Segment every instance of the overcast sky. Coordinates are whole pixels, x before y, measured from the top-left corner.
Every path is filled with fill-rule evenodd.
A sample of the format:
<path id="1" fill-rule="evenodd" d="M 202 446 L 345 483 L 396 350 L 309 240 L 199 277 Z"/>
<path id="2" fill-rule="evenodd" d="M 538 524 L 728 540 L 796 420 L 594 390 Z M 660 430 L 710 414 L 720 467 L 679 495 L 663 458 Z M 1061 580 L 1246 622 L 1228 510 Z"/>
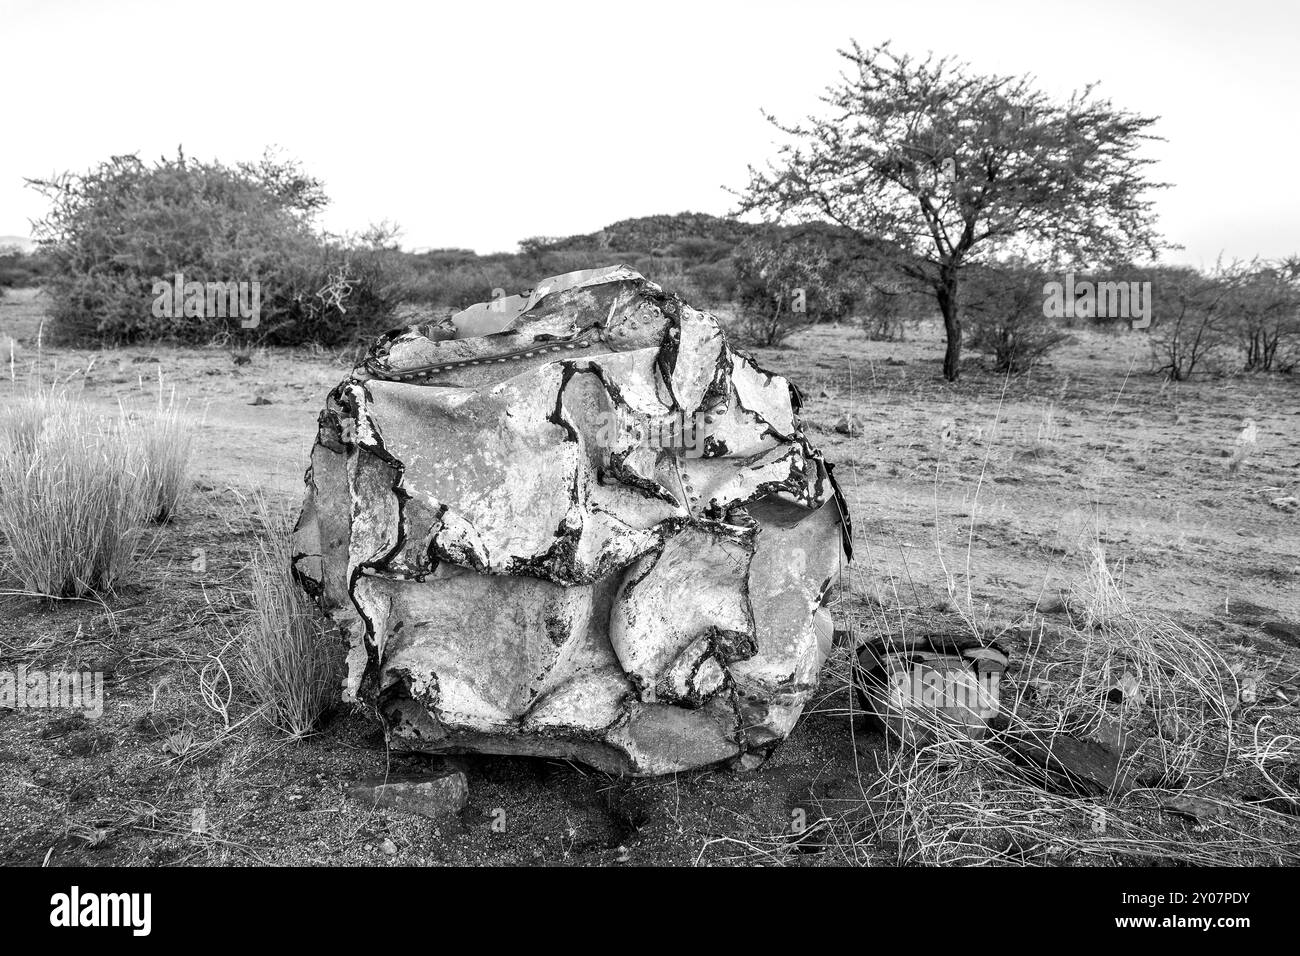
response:
<path id="1" fill-rule="evenodd" d="M 26 235 L 44 205 L 22 178 L 81 169 L 115 153 L 172 154 L 180 143 L 189 155 L 228 162 L 255 158 L 275 143 L 325 181 L 332 202 L 323 223 L 337 232 L 387 218 L 402 225 L 404 246 L 513 250 L 521 237 L 589 232 L 621 218 L 689 210 L 725 214 L 733 204 L 723 187 L 743 184 L 746 165 L 771 157 L 776 136 L 759 110 L 794 119 L 817 107 L 817 96 L 840 70 L 835 51 L 853 37 L 867 46 L 890 38 L 899 52 L 957 54 L 982 72 L 1035 74 L 1045 89 L 1061 97 L 1095 79 L 1120 107 L 1161 117 L 1154 175 L 1175 185 L 1157 198 L 1164 234 L 1187 247 L 1169 258 L 1205 266 L 1217 258 L 1300 253 L 1300 110 L 1300 4 L 1296 0 L 1035 2 L 804 0 L 789 3 L 657 0 L 640 4 L 548 2 L 335 3 L 0 0 L 0 73 L 7 83 L 0 146 L 0 235 Z"/>

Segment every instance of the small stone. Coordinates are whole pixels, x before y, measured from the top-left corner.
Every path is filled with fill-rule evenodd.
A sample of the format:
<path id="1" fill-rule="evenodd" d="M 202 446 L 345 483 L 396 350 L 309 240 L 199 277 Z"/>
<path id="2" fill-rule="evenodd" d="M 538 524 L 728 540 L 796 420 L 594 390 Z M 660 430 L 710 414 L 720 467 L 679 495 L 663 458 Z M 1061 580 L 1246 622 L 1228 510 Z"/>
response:
<path id="1" fill-rule="evenodd" d="M 862 426 L 860 421 L 855 415 L 847 414 L 839 419 L 833 426 L 833 430 L 837 433 L 851 436 L 862 434 Z"/>
<path id="2" fill-rule="evenodd" d="M 746 752 L 732 759 L 729 765 L 734 772 L 741 773 L 745 773 L 758 769 L 766 761 L 766 756 L 761 753 L 752 752 Z"/>
<path id="3" fill-rule="evenodd" d="M 1300 648 L 1300 625 L 1290 621 L 1282 620 L 1267 620 L 1260 625 L 1265 632 L 1271 636 L 1288 642 Z"/>
<path id="4" fill-rule="evenodd" d="M 1223 804 L 1203 797 L 1186 794 L 1174 794 L 1160 797 L 1158 801 L 1163 808 L 1198 822 L 1226 817 L 1229 809 Z"/>
<path id="5" fill-rule="evenodd" d="M 386 838 L 381 845 L 381 849 L 384 854 L 390 856 L 395 856 L 398 851 L 396 844 L 390 839 Z"/>
<path id="6" fill-rule="evenodd" d="M 1066 602 L 1063 596 L 1057 595 L 1045 597 L 1040 604 L 1038 608 L 1039 613 L 1044 615 L 1051 614 L 1061 614 L 1066 612 L 1067 608 Z"/>
<path id="7" fill-rule="evenodd" d="M 358 802 L 369 806 L 400 810 L 432 818 L 438 818 L 454 814 L 463 808 L 468 800 L 468 784 L 464 773 L 458 770 L 450 770 L 438 774 L 365 779 L 349 789 L 349 796 Z"/>
<path id="8" fill-rule="evenodd" d="M 1245 706 L 1254 705 L 1258 699 L 1258 680 L 1254 676 L 1245 678 L 1240 682 L 1239 689 L 1239 704 Z"/>

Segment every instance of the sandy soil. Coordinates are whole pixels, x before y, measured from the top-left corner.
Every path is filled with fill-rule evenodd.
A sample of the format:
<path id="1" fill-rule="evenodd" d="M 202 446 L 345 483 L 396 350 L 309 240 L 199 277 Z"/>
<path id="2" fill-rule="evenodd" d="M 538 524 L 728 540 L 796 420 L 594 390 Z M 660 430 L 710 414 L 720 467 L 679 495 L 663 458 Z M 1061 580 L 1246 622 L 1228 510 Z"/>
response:
<path id="1" fill-rule="evenodd" d="M 360 777 L 438 764 L 437 758 L 388 758 L 379 728 L 360 712 L 341 715 L 314 739 L 292 744 L 247 727 L 222 737 L 222 722 L 193 692 L 198 673 L 238 627 L 248 550 L 256 539 L 246 503 L 256 489 L 290 509 L 298 500 L 318 407 L 349 364 L 346 356 L 295 350 L 258 350 L 241 366 L 227 349 L 150 347 L 82 351 L 38 345 L 41 298 L 22 290 L 0 300 L 0 342 L 5 358 L 2 398 L 24 388 L 38 359 L 45 378 L 83 385 L 86 400 L 110 408 L 121 402 L 145 409 L 162 386 L 190 405 L 198 438 L 194 493 L 160 536 L 139 580 L 102 604 L 5 598 L 0 665 L 103 670 L 109 674 L 106 715 L 95 722 L 34 711 L 0 711 L 0 863 L 176 864 L 677 863 L 754 859 L 753 847 L 776 848 L 785 862 L 842 861 L 843 855 L 780 850 L 793 813 L 854 792 L 882 743 L 833 678 L 785 746 L 757 772 L 703 771 L 665 779 L 621 781 L 569 763 L 506 758 L 466 758 L 471 806 L 445 823 L 357 806 L 344 793 Z M 872 342 L 848 326 L 814 328 L 757 355 L 764 365 L 789 376 L 805 393 L 804 424 L 836 468 L 853 511 L 859 558 L 838 604 L 841 627 L 866 634 L 881 618 L 961 629 L 957 605 L 1014 646 L 1018 627 L 1045 617 L 1086 571 L 1097 543 L 1131 601 L 1208 636 L 1261 680 L 1261 706 L 1300 717 L 1300 531 L 1286 498 L 1300 495 L 1300 380 L 1292 376 L 1212 378 L 1172 386 L 1152 374 L 1144 336 L 1083 330 L 1043 368 L 1009 381 L 970 356 L 958 386 L 941 382 L 939 329 L 923 327 L 904 343 Z M 854 852 L 862 861 L 891 862 L 897 848 L 885 834 Z M 1246 418 L 1258 424 L 1258 444 L 1238 467 L 1229 468 Z M 203 745 L 178 756 L 178 733 Z M 194 810 L 203 810 L 204 832 L 193 833 Z M 205 571 L 193 570 L 197 550 L 207 559 Z"/>

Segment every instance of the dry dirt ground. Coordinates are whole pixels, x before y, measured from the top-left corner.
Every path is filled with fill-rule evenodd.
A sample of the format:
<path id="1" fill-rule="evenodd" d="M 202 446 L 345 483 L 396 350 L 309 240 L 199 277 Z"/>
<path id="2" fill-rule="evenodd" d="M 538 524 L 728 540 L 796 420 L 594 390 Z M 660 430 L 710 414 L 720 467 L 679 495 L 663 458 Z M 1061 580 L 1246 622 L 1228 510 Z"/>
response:
<path id="1" fill-rule="evenodd" d="M 256 350 L 245 365 L 224 348 L 140 347 L 94 351 L 37 345 L 43 300 L 30 290 L 0 298 L 0 338 L 5 364 L 0 401 L 24 389 L 37 362 L 45 377 L 80 386 L 91 403 L 148 407 L 161 381 L 189 406 L 197 438 L 193 490 L 134 580 L 101 603 L 1 598 L 0 666 L 105 671 L 106 713 L 98 720 L 32 710 L 0 711 L 0 864 L 627 864 L 896 862 L 899 848 L 889 833 L 862 833 L 850 848 L 782 838 L 800 811 L 815 820 L 826 803 L 856 792 L 885 745 L 833 673 L 788 742 L 763 768 L 746 774 L 714 769 L 662 779 L 621 781 L 567 762 L 468 756 L 470 806 L 444 823 L 358 805 L 345 792 L 361 777 L 438 765 L 438 758 L 389 757 L 378 726 L 361 711 L 343 712 L 313 739 L 290 743 L 246 722 L 230 732 L 196 692 L 198 673 L 217 656 L 229 657 L 244 606 L 248 554 L 257 534 L 249 497 L 259 490 L 287 509 L 295 506 L 321 400 L 343 374 L 350 356 L 300 350 Z M 959 631 L 974 624 L 1017 648 L 1017 635 L 1060 619 L 1060 600 L 1087 571 L 1097 544 L 1132 604 L 1166 614 L 1197 635 L 1208 636 L 1261 688 L 1247 718 L 1295 728 L 1300 721 L 1300 536 L 1293 502 L 1300 490 L 1300 379 L 1290 375 L 1211 378 L 1174 385 L 1153 374 L 1144 336 L 1083 330 L 1045 366 L 1009 382 L 970 356 L 959 385 L 941 382 L 938 329 L 910 330 L 908 342 L 873 342 L 848 326 L 814 328 L 757 357 L 801 386 L 806 430 L 834 464 L 852 508 L 858 556 L 836 610 L 841 628 L 867 635 L 888 621 Z M 1258 424 L 1258 443 L 1238 467 L 1229 467 L 1246 418 Z M 1300 778 L 1295 748 L 1278 772 Z M 1172 816 L 1159 825 L 1188 829 Z"/>

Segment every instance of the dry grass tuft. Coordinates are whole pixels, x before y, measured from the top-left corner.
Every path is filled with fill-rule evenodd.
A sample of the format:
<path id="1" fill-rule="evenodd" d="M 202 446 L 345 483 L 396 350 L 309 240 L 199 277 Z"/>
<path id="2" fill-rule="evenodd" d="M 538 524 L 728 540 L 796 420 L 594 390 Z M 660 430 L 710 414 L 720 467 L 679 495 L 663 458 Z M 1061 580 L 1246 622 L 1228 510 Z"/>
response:
<path id="1" fill-rule="evenodd" d="M 141 544 L 148 509 L 144 495 L 144 463 L 124 421 L 100 421 L 62 391 L 41 389 L 7 407 L 0 415 L 0 526 L 6 543 L 6 567 L 28 593 L 54 598 L 71 597 L 110 590 L 130 569 Z"/>
<path id="2" fill-rule="evenodd" d="M 167 395 L 160 376 L 156 409 L 139 430 L 138 440 L 143 457 L 147 464 L 145 476 L 147 486 L 144 490 L 146 501 L 153 501 L 154 509 L 150 519 L 161 523 L 171 520 L 189 487 L 189 466 L 192 455 L 193 439 L 192 423 L 176 402 L 174 387 Z"/>
<path id="3" fill-rule="evenodd" d="M 264 533 L 252 557 L 251 576 L 252 620 L 243 632 L 240 671 L 242 681 L 261 708 L 266 721 L 286 736 L 297 739 L 314 733 L 339 699 L 342 676 L 342 651 L 330 637 L 320 613 L 292 577 L 292 531 L 287 515 L 273 513 L 264 501 L 257 502 Z"/>
<path id="4" fill-rule="evenodd" d="M 1300 738 L 1282 733 L 1269 734 L 1241 717 L 1244 699 L 1232 666 L 1212 644 L 1162 616 L 1133 610 L 1096 546 L 1073 594 L 1065 637 L 1048 651 L 1040 630 L 1009 670 L 1000 688 L 1001 712 L 984 739 L 970 739 L 933 711 L 917 707 L 901 712 L 909 726 L 858 770 L 859 793 L 824 802 L 818 809 L 819 841 L 847 862 L 879 862 L 882 851 L 896 864 L 952 864 L 1171 863 L 1210 865 L 1300 861 L 1300 827 L 1293 816 L 1271 807 L 1296 807 L 1298 796 L 1285 773 L 1300 751 Z M 1064 777 L 1059 762 L 1049 769 L 1022 758 L 1027 748 L 1061 754 L 1062 743 L 1102 744 L 1113 756 L 1113 776 L 1099 781 Z M 790 840 L 774 837 L 769 846 L 746 844 L 740 856 L 782 861 Z M 832 661 L 829 677 L 854 685 L 861 679 L 849 655 Z M 1247 802 L 1239 794 L 1252 786 L 1258 795 Z"/>
<path id="5" fill-rule="evenodd" d="M 161 405 L 157 417 L 135 417 L 120 409 L 118 415 L 98 415 L 65 388 L 39 385 L 0 410 L 0 533 L 4 541 L 4 565 L 26 593 L 49 598 L 69 598 L 110 591 L 130 573 L 148 542 L 147 523 L 162 516 L 170 516 L 183 494 L 191 447 L 189 431 L 174 404 Z"/>

